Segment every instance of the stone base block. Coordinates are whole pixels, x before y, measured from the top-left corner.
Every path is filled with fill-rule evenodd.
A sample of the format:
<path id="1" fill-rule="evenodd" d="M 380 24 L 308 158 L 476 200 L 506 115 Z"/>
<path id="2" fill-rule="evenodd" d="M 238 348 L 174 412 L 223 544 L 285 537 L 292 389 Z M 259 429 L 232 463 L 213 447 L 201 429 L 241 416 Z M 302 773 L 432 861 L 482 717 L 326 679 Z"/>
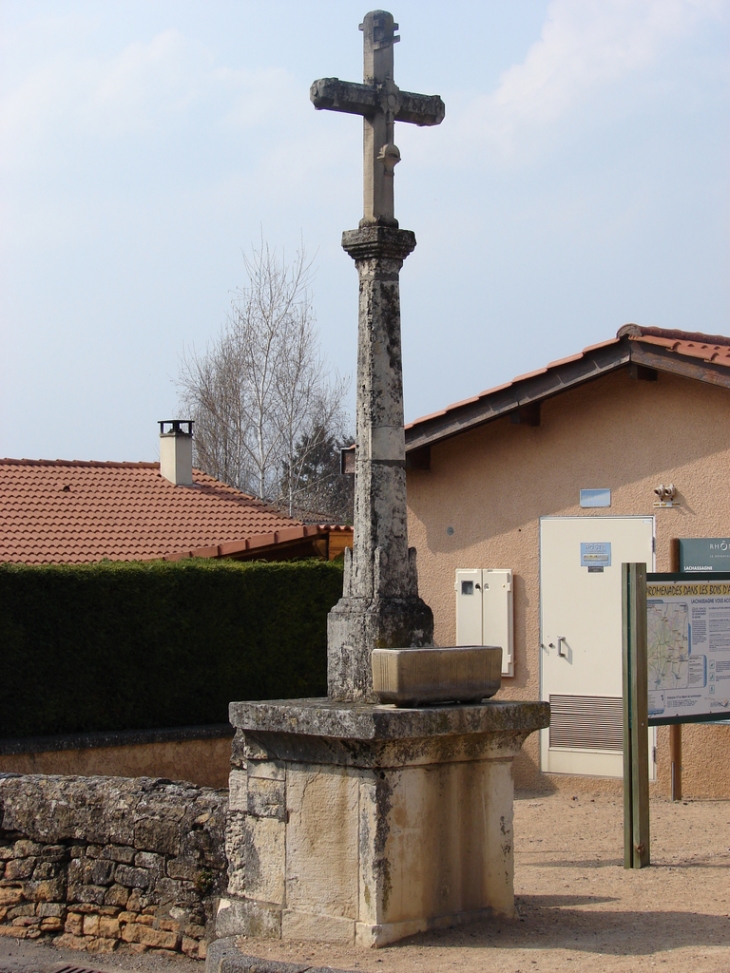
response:
<path id="1" fill-rule="evenodd" d="M 294 910 L 284 910 L 282 917 L 282 939 L 308 941 L 323 941 L 336 944 L 351 945 L 356 939 L 356 924 L 354 920 L 347 918 L 302 912 Z"/>
<path id="2" fill-rule="evenodd" d="M 216 919 L 216 934 L 218 938 L 242 935 L 258 938 L 267 938 L 280 939 L 282 930 L 281 909 L 274 906 L 269 906 L 262 902 L 238 898 L 221 898 Z"/>
<path id="3" fill-rule="evenodd" d="M 482 919 L 494 917 L 497 913 L 491 909 L 483 909 L 469 912 L 464 912 L 442 916 L 377 925 L 370 925 L 363 923 L 357 923 L 355 933 L 355 944 L 367 948 L 374 948 L 383 947 L 410 936 L 437 929 L 452 928 Z M 512 912 L 503 914 L 510 918 L 514 917 L 515 911 L 513 906 Z"/>
<path id="4" fill-rule="evenodd" d="M 244 935 L 380 946 L 424 930 L 453 925 L 486 914 L 513 915 L 512 761 L 528 733 L 549 724 L 549 707 L 543 703 L 488 702 L 477 706 L 452 706 L 405 710 L 392 707 L 313 700 L 231 704 L 231 722 L 239 728 L 234 742 L 231 802 L 228 827 L 229 887 L 218 916 L 217 936 Z"/>

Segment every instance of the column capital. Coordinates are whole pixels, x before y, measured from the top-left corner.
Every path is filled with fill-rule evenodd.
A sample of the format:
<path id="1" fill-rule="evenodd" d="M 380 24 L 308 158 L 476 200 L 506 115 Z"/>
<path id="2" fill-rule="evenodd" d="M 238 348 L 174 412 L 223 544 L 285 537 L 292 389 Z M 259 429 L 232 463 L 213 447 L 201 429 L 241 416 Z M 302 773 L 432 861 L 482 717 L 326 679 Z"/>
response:
<path id="1" fill-rule="evenodd" d="M 355 261 L 373 258 L 383 258 L 403 261 L 415 249 L 416 239 L 413 231 L 382 225 L 367 225 L 354 230 L 344 231 L 342 238 L 342 247 Z"/>

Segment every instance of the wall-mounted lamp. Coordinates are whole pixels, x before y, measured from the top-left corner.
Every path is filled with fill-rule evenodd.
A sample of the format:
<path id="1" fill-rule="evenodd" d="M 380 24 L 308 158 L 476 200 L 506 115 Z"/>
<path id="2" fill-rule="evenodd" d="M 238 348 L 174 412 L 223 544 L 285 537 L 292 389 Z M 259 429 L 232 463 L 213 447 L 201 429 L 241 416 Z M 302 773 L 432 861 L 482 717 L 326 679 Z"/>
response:
<path id="1" fill-rule="evenodd" d="M 653 489 L 657 498 L 654 503 L 654 507 L 671 507 L 675 505 L 676 489 L 672 482 L 668 485 L 661 484 Z"/>

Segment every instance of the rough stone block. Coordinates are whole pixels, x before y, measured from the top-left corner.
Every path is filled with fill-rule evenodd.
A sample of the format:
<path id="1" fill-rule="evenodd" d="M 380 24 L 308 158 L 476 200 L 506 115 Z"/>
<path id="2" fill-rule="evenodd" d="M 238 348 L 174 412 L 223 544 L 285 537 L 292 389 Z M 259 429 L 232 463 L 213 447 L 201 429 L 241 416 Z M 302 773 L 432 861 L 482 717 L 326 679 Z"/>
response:
<path id="1" fill-rule="evenodd" d="M 96 938 L 88 944 L 87 949 L 88 953 L 103 954 L 108 954 L 114 952 L 118 945 L 118 941 L 116 939 Z"/>
<path id="2" fill-rule="evenodd" d="M 14 905 L 22 900 L 23 896 L 21 888 L 5 887 L 0 887 L 0 906 Z"/>
<path id="3" fill-rule="evenodd" d="M 280 779 L 263 777 L 259 778 L 249 776 L 248 783 L 248 813 L 255 817 L 272 817 L 284 821 L 286 814 L 286 786 L 284 781 Z"/>
<path id="4" fill-rule="evenodd" d="M 68 913 L 64 926 L 65 933 L 75 936 L 81 936 L 83 931 L 83 916 L 77 913 Z"/>
<path id="5" fill-rule="evenodd" d="M 216 933 L 219 937 L 236 936 L 241 935 L 264 938 L 281 938 L 281 910 L 261 903 L 249 900 L 224 898 L 220 900 L 216 921 Z"/>
<path id="6" fill-rule="evenodd" d="M 91 867 L 90 872 L 91 884 L 99 886 L 107 886 L 112 884 L 114 880 L 114 871 L 116 866 L 114 861 L 97 859 Z"/>
<path id="7" fill-rule="evenodd" d="M 61 875 L 56 878 L 42 881 L 38 881 L 32 880 L 23 884 L 23 893 L 26 898 L 36 901 L 45 901 L 50 902 L 63 900 L 66 896 L 66 884 L 64 875 Z"/>
<path id="8" fill-rule="evenodd" d="M 177 822 L 152 819 L 144 819 L 137 822 L 134 829 L 134 847 L 139 850 L 148 850 L 163 854 L 176 856 L 180 853 L 181 837 Z"/>
<path id="9" fill-rule="evenodd" d="M 17 858 L 10 861 L 6 864 L 4 879 L 6 881 L 16 881 L 29 878 L 33 873 L 35 867 L 38 860 L 35 856 L 31 858 Z"/>
<path id="10" fill-rule="evenodd" d="M 32 927 L 39 926 L 42 921 L 39 917 L 32 915 L 28 916 L 20 916 L 12 920 L 13 927 Z"/>
<path id="11" fill-rule="evenodd" d="M 130 894 L 126 906 L 127 910 L 136 913 L 140 913 L 149 905 L 151 900 L 150 897 L 142 894 L 139 889 L 134 889 Z"/>
<path id="12" fill-rule="evenodd" d="M 356 919 L 358 900 L 358 780 L 343 768 L 331 767 L 303 767 L 291 766 L 287 780 L 287 802 L 288 822 L 286 838 L 286 903 L 292 910 L 306 912 L 311 910 L 313 902 L 325 915 Z"/>
<path id="13" fill-rule="evenodd" d="M 91 860 L 85 857 L 73 857 L 68 864 L 67 873 L 67 878 L 69 886 L 89 884 L 92 864 Z"/>
<path id="14" fill-rule="evenodd" d="M 44 932 L 60 932 L 63 928 L 64 924 L 62 918 L 58 917 L 50 917 L 48 918 L 41 919 L 40 929 Z"/>
<path id="15" fill-rule="evenodd" d="M 282 761 L 249 759 L 247 762 L 247 773 L 249 778 L 257 778 L 282 781 L 286 780 L 286 766 Z"/>
<path id="16" fill-rule="evenodd" d="M 60 874 L 63 867 L 61 863 L 54 861 L 45 861 L 39 859 L 32 876 L 34 880 L 47 880 L 55 878 Z"/>
<path id="17" fill-rule="evenodd" d="M 59 903 L 50 903 L 42 902 L 37 905 L 36 909 L 36 913 L 40 916 L 45 918 L 50 917 L 63 917 L 66 913 L 66 906 Z"/>
<path id="18" fill-rule="evenodd" d="M 229 807 L 231 811 L 244 812 L 248 812 L 248 775 L 246 769 L 242 770 L 232 770 L 229 776 Z"/>
<path id="19" fill-rule="evenodd" d="M 154 928 L 177 933 L 181 931 L 180 923 L 170 918 L 163 917 L 155 917 L 153 923 Z"/>
<path id="20" fill-rule="evenodd" d="M 128 866 L 123 864 L 118 864 L 114 872 L 114 879 L 116 883 L 127 887 L 144 889 L 148 888 L 151 883 L 151 875 L 146 869 Z"/>
<path id="21" fill-rule="evenodd" d="M 230 820 L 226 836 L 226 843 L 231 864 L 229 871 L 229 894 L 259 899 L 271 904 L 282 904 L 284 900 L 285 848 L 285 823 L 275 818 L 255 818 L 239 815 Z"/>
<path id="22" fill-rule="evenodd" d="M 191 882 L 195 882 L 199 871 L 199 867 L 195 863 L 185 859 L 169 859 L 166 865 L 167 875 L 173 879 L 182 879 Z"/>
<path id="23" fill-rule="evenodd" d="M 100 916 L 99 919 L 97 935 L 103 938 L 110 939 L 114 939 L 118 937 L 120 932 L 120 924 L 118 919 L 110 916 Z"/>
<path id="24" fill-rule="evenodd" d="M 87 936 L 94 936 L 98 935 L 99 927 L 99 916 L 91 914 L 83 917 L 82 930 L 83 934 Z"/>
<path id="25" fill-rule="evenodd" d="M 178 947 L 179 938 L 178 934 L 154 929 L 150 926 L 139 923 L 128 923 L 121 930 L 121 938 L 125 941 L 131 943 L 139 943 L 148 947 L 174 950 Z"/>
<path id="26" fill-rule="evenodd" d="M 69 893 L 68 897 L 70 901 L 99 905 L 103 904 L 106 891 L 104 887 L 89 885 L 82 885 L 73 887 L 69 886 Z"/>
<path id="27" fill-rule="evenodd" d="M 25 903 L 13 907 L 7 911 L 7 919 L 12 920 L 19 917 L 36 915 L 36 906 L 32 903 Z"/>
<path id="28" fill-rule="evenodd" d="M 16 858 L 25 858 L 38 856 L 42 850 L 42 845 L 27 839 L 20 839 L 14 843 L 13 856 Z M 9 831 L 8 823 L 4 821 L 4 827 Z"/>
<path id="29" fill-rule="evenodd" d="M 199 958 L 199 944 L 197 940 L 183 936 L 181 945 L 181 949 L 184 954 L 195 959 Z"/>
<path id="30" fill-rule="evenodd" d="M 127 905 L 129 894 L 129 890 L 123 886 L 115 884 L 110 887 L 105 893 L 104 898 L 104 905 L 123 907 Z"/>
<path id="31" fill-rule="evenodd" d="M 55 947 L 61 949 L 70 949 L 74 950 L 85 951 L 90 941 L 81 936 L 66 932 L 61 935 L 56 937 L 53 942 Z"/>
<path id="32" fill-rule="evenodd" d="M 27 938 L 27 930 L 19 927 L 15 927 L 11 925 L 0 925 L 0 936 L 10 937 L 18 939 L 23 939 Z"/>
<path id="33" fill-rule="evenodd" d="M 125 864 L 131 864 L 137 852 L 133 847 L 117 845 L 107 845 L 104 848 L 100 857 L 104 859 L 108 859 Z"/>
<path id="34" fill-rule="evenodd" d="M 271 755 L 263 743 L 253 734 L 237 730 L 232 745 L 232 765 L 242 767 L 246 765 L 249 760 L 267 760 L 271 759 Z"/>

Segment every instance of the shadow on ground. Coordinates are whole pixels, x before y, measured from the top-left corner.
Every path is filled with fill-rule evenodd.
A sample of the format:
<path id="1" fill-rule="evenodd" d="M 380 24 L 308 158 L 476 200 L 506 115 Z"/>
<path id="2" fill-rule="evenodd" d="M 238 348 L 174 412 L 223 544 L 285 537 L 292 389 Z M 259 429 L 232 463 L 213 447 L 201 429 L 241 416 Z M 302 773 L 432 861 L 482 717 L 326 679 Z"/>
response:
<path id="1" fill-rule="evenodd" d="M 520 918 L 512 920 L 487 920 L 469 925 L 460 930 L 436 931 L 411 938 L 402 943 L 424 947 L 489 949 L 496 947 L 503 949 L 573 950 L 620 956 L 645 956 L 686 947 L 702 947 L 727 944 L 730 940 L 730 921 L 728 917 L 676 911 L 617 911 L 568 908 L 579 905 L 590 906 L 617 900 L 598 896 L 542 895 L 522 895 L 515 900 Z"/>

